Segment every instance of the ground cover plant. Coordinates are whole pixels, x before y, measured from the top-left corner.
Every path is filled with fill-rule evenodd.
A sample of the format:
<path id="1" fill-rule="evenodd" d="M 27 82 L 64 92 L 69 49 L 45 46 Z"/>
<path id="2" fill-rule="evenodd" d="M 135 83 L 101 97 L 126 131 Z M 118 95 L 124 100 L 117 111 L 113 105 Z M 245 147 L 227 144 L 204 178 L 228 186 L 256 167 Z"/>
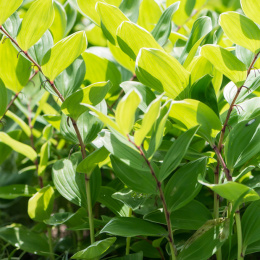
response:
<path id="1" fill-rule="evenodd" d="M 106 259 L 129 260 L 154 259 L 195 260 L 212 259 L 223 260 L 260 259 L 260 171 L 260 73 L 258 69 L 260 62 L 260 4 L 254 0 L 228 1 L 184 0 L 180 1 L 130 0 L 35 0 L 0 0 L 0 117 L 1 121 L 0 142 L 0 259 Z"/>

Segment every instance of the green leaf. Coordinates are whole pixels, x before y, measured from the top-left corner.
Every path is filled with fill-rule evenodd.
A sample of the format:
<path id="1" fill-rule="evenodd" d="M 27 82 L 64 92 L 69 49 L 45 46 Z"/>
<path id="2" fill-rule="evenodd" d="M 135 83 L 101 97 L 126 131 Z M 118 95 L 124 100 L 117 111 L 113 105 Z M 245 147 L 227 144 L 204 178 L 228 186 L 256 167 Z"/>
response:
<path id="1" fill-rule="evenodd" d="M 141 235 L 146 236 L 166 236 L 167 232 L 164 228 L 159 225 L 157 225 L 141 219 L 128 217 L 115 217 L 105 225 L 103 229 L 99 232 L 102 233 L 107 233 L 118 236 L 128 237 L 132 237 Z"/>
<path id="2" fill-rule="evenodd" d="M 201 126 L 198 131 L 199 136 L 200 135 L 211 143 L 213 143 L 213 138 L 215 138 L 218 133 L 222 128 L 221 122 L 217 116 L 208 106 L 201 102 L 196 100 L 188 99 L 183 100 L 185 101 L 178 101 L 173 102 L 171 110 L 169 116 L 173 118 L 177 123 L 189 129 L 200 124 Z"/>
<path id="3" fill-rule="evenodd" d="M 194 199 L 199 192 L 201 188 L 201 184 L 197 180 L 199 175 L 205 176 L 206 168 L 207 158 L 204 157 L 186 164 L 176 171 L 167 184 L 164 191 L 167 205 L 168 206 L 168 210 L 173 211 L 178 209 L 182 207 Z"/>
<path id="4" fill-rule="evenodd" d="M 28 82 L 30 75 L 30 69 L 31 63 L 21 55 L 17 58 L 18 51 L 14 47 L 9 39 L 6 39 L 3 45 L 3 40 L 1 41 L 0 46 L 0 65 L 1 63 L 0 77 L 4 83 L 6 87 L 7 88 L 8 88 L 16 93 L 20 92 L 26 85 Z"/>
<path id="5" fill-rule="evenodd" d="M 116 237 L 109 237 L 109 238 L 95 242 L 91 245 L 85 249 L 78 252 L 71 257 L 71 259 L 90 259 L 88 260 L 94 259 L 99 257 L 103 254 L 113 245 L 116 240 Z"/>
<path id="6" fill-rule="evenodd" d="M 180 3 L 181 2 L 177 2 L 171 5 L 164 11 L 159 20 L 154 28 L 151 33 L 157 42 L 162 46 L 166 43 L 168 39 L 171 32 L 172 26 L 172 18 L 174 13 L 178 10 Z"/>
<path id="7" fill-rule="evenodd" d="M 167 96 L 173 99 L 181 99 L 189 96 L 189 73 L 176 59 L 165 52 L 157 49 L 142 48 L 138 55 L 136 62 L 136 74 L 139 80 L 144 84 L 160 92 L 166 92 Z"/>
<path id="8" fill-rule="evenodd" d="M 32 161 L 34 162 L 35 161 L 37 157 L 37 153 L 34 150 L 34 149 L 27 145 L 17 141 L 11 137 L 7 134 L 3 132 L 0 132 L 0 143 L 3 143 L 7 145 L 13 149 L 15 151 L 27 157 Z"/>
<path id="9" fill-rule="evenodd" d="M 23 197 L 30 197 L 34 195 L 37 191 L 36 189 L 32 187 L 25 184 L 13 184 L 15 185 L 3 186 L 5 187 L 0 187 L 0 198 L 3 199 L 14 199 L 22 196 Z"/>
<path id="10" fill-rule="evenodd" d="M 231 53 L 227 50 L 219 46 L 215 45 L 204 45 L 201 50 L 201 55 L 207 59 L 212 63 L 214 67 L 222 73 L 228 78 L 232 81 L 234 82 L 237 87 L 241 87 L 244 83 L 246 79 L 247 75 L 247 70 L 245 64 L 244 64 L 237 58 Z"/>
<path id="11" fill-rule="evenodd" d="M 17 37 L 17 41 L 21 48 L 26 51 L 38 41 L 52 24 L 54 19 L 55 14 L 53 4 L 53 0 L 38 0 L 34 2 L 26 13 L 24 17 Z"/>
<path id="12" fill-rule="evenodd" d="M 136 130 L 134 136 L 134 140 L 136 145 L 139 146 L 141 145 L 147 134 L 148 134 L 158 117 L 160 112 L 160 108 L 161 100 L 162 96 L 160 96 L 157 98 L 152 102 L 150 104 L 146 111 L 142 120 L 142 124 L 140 129 Z"/>
<path id="13" fill-rule="evenodd" d="M 260 228 L 260 200 L 259 200 L 250 204 L 249 206 L 244 213 L 242 219 L 242 223 L 243 245 L 244 251 L 247 246 L 255 242 L 260 240 L 259 236 Z"/>
<path id="14" fill-rule="evenodd" d="M 158 253 L 158 248 L 155 248 L 149 240 L 149 242 L 145 240 L 141 240 L 136 242 L 131 245 L 131 250 L 135 251 L 133 252 L 138 252 L 142 251 L 144 255 L 144 257 L 146 257 L 150 259 L 159 258 L 160 260 L 161 256 L 159 252 Z"/>
<path id="15" fill-rule="evenodd" d="M 86 35 L 84 31 L 80 31 L 65 38 L 54 45 L 45 55 L 42 62 L 43 66 L 42 65 L 42 70 L 45 76 L 46 76 L 52 81 L 64 70 L 82 53 L 84 52 L 87 47 L 87 42 Z"/>
<path id="16" fill-rule="evenodd" d="M 184 206 L 170 214 L 171 224 L 172 222 L 172 228 L 177 229 L 192 230 L 196 230 L 198 229 L 209 220 L 212 219 L 212 215 L 208 208 L 201 203 L 195 200 L 193 200 Z M 166 222 L 164 213 L 160 211 L 155 211 L 144 216 L 144 219 L 147 220 L 158 223 L 167 225 L 166 224 Z"/>
<path id="17" fill-rule="evenodd" d="M 189 240 L 185 243 L 183 248 L 178 256 L 178 260 L 206 260 L 210 258 L 224 242 L 227 237 L 225 233 L 226 233 L 226 225 L 221 223 L 225 221 L 222 219 L 213 219 L 215 220 L 210 220 L 205 223 L 201 228 L 197 230 Z"/>
<path id="18" fill-rule="evenodd" d="M 94 106 L 98 105 L 105 97 L 108 91 L 111 86 L 111 82 L 109 81 L 107 82 L 100 82 L 92 84 L 84 88 L 83 88 L 72 94 L 63 102 L 61 108 L 63 112 L 64 113 L 70 117 L 75 118 L 73 119 L 78 119 L 78 117 L 86 111 L 89 109 L 85 106 L 82 106 L 82 103 Z"/>
<path id="19" fill-rule="evenodd" d="M 50 255 L 49 250 L 49 245 L 46 236 L 35 232 L 30 230 L 23 226 L 19 224 L 13 224 L 8 226 L 0 228 L 0 238 L 9 243 L 15 247 L 19 248 L 24 251 L 30 253 L 39 255 L 48 256 Z"/>
<path id="20" fill-rule="evenodd" d="M 239 183 L 233 182 L 228 182 L 221 184 L 211 184 L 207 182 L 200 178 L 199 177 L 199 182 L 204 185 L 206 186 L 221 196 L 229 201 L 234 202 L 238 200 L 243 194 L 247 194 L 242 199 L 240 204 L 247 202 L 258 200 L 260 198 L 258 194 L 251 188 Z"/>
<path id="21" fill-rule="evenodd" d="M 104 2 L 98 2 L 96 6 L 97 11 L 99 15 L 101 18 L 101 27 L 105 36 L 112 44 L 116 45 L 116 33 L 117 29 L 122 22 L 125 21 L 129 21 L 129 20 L 125 14 L 117 7 L 112 5 L 110 5 Z"/>
<path id="22" fill-rule="evenodd" d="M 42 221 L 49 218 L 52 212 L 54 204 L 54 189 L 49 185 L 40 190 L 31 197 L 28 202 L 28 214 L 30 218 L 36 221 Z"/>
<path id="23" fill-rule="evenodd" d="M 160 181 L 162 181 L 167 178 L 170 174 L 172 172 L 178 167 L 187 151 L 192 140 L 194 136 L 197 132 L 199 128 L 199 126 L 195 126 L 185 132 L 175 140 L 166 154 L 162 165 L 160 170 L 159 177 L 158 177 Z"/>
<path id="24" fill-rule="evenodd" d="M 142 1 L 143 0 L 122 0 L 120 5 L 119 7 L 120 9 L 131 21 L 136 23 L 138 19 L 139 13 L 139 8 Z"/>
<path id="25" fill-rule="evenodd" d="M 131 59 L 135 60 L 138 54 L 140 49 L 144 47 L 149 48 L 154 48 L 163 51 L 162 47 L 158 44 L 151 34 L 143 28 L 131 22 L 126 21 L 121 23 L 117 30 L 117 40 L 120 47 L 122 51 L 126 53 Z"/>
<path id="26" fill-rule="evenodd" d="M 109 153 L 103 146 L 92 153 L 88 155 L 85 159 L 81 161 L 77 167 L 77 172 L 86 173 L 88 177 L 90 177 L 95 168 L 98 164 L 102 162 L 108 158 Z"/>
<path id="27" fill-rule="evenodd" d="M 127 256 L 113 258 L 113 260 L 143 260 L 143 253 L 142 251 L 134 254 L 125 255 Z"/>
<path id="28" fill-rule="evenodd" d="M 259 52 L 260 48 L 260 30 L 256 24 L 251 20 L 245 16 L 240 14 L 236 12 L 225 12 L 227 13 L 222 13 L 220 16 L 219 22 L 221 26 L 225 33 L 231 41 L 250 50 L 255 54 Z M 232 25 L 236 24 L 236 26 Z"/>
<path id="29" fill-rule="evenodd" d="M 18 33 L 19 27 L 20 29 L 21 20 L 19 16 L 18 12 L 13 13 L 8 19 L 7 19 L 3 25 L 3 26 L 8 33 L 13 37 L 16 37 Z M 0 33 L 1 33 L 5 34 L 1 31 Z"/>
<path id="30" fill-rule="evenodd" d="M 123 162 L 119 159 L 114 156 L 111 156 L 111 162 L 116 176 L 128 187 L 133 190 L 137 192 L 151 194 L 155 194 L 157 193 L 156 188 L 156 183 L 149 169 L 138 170 L 130 166 Z"/>
<path id="31" fill-rule="evenodd" d="M 51 143 L 49 142 L 47 142 L 43 144 L 40 151 L 40 160 L 38 168 L 38 174 L 39 176 L 43 176 L 45 172 L 46 167 L 47 167 L 50 155 L 50 151 Z"/>
<path id="32" fill-rule="evenodd" d="M 162 14 L 162 11 L 158 3 L 154 0 L 143 0 L 141 4 L 140 3 L 139 14 L 137 24 L 144 28 L 148 31 L 151 32 L 154 28 L 159 20 Z"/>
<path id="33" fill-rule="evenodd" d="M 0 25 L 3 25 L 6 20 L 19 8 L 23 1 L 24 0 L 1 0 L 0 5 Z"/>
<path id="34" fill-rule="evenodd" d="M 8 98 L 7 94 L 7 90 L 2 80 L 0 78 L 0 118 L 4 115 L 7 107 Z"/>
<path id="35" fill-rule="evenodd" d="M 63 5 L 58 2 L 54 1 L 54 7 L 55 17 L 52 24 L 50 28 L 49 28 L 53 36 L 54 42 L 55 43 L 56 43 L 64 37 L 65 35 L 67 23 L 67 16 L 64 8 Z"/>
<path id="36" fill-rule="evenodd" d="M 139 93 L 137 91 L 133 90 L 133 91 L 128 92 L 120 101 L 117 106 L 115 114 L 116 121 L 120 129 L 124 134 L 124 135 L 128 135 L 132 129 L 135 121 L 135 116 L 136 110 L 141 101 L 141 97 Z"/>
<path id="37" fill-rule="evenodd" d="M 76 158 L 69 159 L 63 159 L 56 162 L 53 166 L 52 171 L 52 175 L 53 181 L 57 189 L 62 196 L 73 203 L 77 205 L 82 207 L 87 208 L 87 202 L 86 204 L 87 199 L 86 195 L 85 180 L 84 174 L 76 173 L 77 162 Z"/>
<path id="38" fill-rule="evenodd" d="M 232 170 L 241 166 L 249 160 L 260 152 L 259 141 L 260 143 L 260 117 L 258 116 L 257 118 L 243 121 L 237 124 L 228 135 L 224 149 L 225 153 L 226 163 L 229 170 Z"/>
<path id="39" fill-rule="evenodd" d="M 254 21 L 255 23 L 260 24 L 259 9 L 260 11 L 260 3 L 258 1 L 250 0 L 241 0 L 241 6 L 243 10 L 247 17 L 248 17 Z"/>

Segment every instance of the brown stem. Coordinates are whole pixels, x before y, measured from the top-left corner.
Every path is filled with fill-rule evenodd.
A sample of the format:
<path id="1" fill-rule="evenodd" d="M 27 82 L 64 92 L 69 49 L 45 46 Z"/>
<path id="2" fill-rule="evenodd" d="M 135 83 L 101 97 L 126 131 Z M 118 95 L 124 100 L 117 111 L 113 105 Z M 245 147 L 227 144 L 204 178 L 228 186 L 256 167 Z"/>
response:
<path id="1" fill-rule="evenodd" d="M 146 162 L 146 163 L 150 169 L 150 171 L 155 180 L 160 194 L 160 198 L 162 202 L 165 216 L 166 221 L 168 230 L 168 238 L 169 242 L 174 249 L 175 256 L 177 255 L 176 248 L 174 244 L 174 241 L 172 232 L 172 228 L 170 218 L 170 213 L 168 210 L 164 194 L 161 185 L 162 187 L 162 184 L 158 179 L 151 164 L 151 163 L 145 155 L 141 147 L 136 145 L 130 138 L 128 135 L 128 140 L 139 150 L 140 154 L 144 159 Z"/>

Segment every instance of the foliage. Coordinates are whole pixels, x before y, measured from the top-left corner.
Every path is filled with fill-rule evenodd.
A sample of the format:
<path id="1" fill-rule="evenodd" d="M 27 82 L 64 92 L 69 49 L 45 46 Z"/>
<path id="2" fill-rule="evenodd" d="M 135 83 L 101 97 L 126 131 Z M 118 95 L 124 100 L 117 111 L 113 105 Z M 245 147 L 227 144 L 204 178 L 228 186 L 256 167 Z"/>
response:
<path id="1" fill-rule="evenodd" d="M 254 0 L 229 1 L 223 0 L 86 0 L 0 0 L 0 115 L 1 119 L 0 144 L 0 227 L 1 259 L 122 259 L 223 260 L 260 258 L 260 195 L 259 185 L 260 179 L 260 78 L 259 71 L 260 37 L 259 2 Z"/>

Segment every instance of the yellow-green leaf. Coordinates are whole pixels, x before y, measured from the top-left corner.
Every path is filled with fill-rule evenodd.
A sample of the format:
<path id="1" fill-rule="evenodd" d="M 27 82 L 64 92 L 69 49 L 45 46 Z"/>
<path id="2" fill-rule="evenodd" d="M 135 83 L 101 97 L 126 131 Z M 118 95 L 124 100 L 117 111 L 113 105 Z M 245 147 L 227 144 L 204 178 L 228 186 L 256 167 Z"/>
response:
<path id="1" fill-rule="evenodd" d="M 29 146 L 22 143 L 10 137 L 10 136 L 3 132 L 0 132 L 0 142 L 1 142 L 12 148 L 15 151 L 27 157 L 32 161 L 34 162 L 36 160 L 37 156 L 37 154 L 34 149 Z"/>
<path id="2" fill-rule="evenodd" d="M 260 2 L 256 0 L 241 0 L 241 5 L 243 10 L 246 15 L 247 16 L 255 22 L 255 23 L 260 24 L 260 15 L 259 17 L 260 9 Z"/>
<path id="3" fill-rule="evenodd" d="M 55 14 L 53 4 L 53 0 L 38 0 L 34 2 L 26 13 L 23 19 L 19 33 L 17 37 L 17 41 L 21 48 L 26 51 L 37 42 L 51 25 L 53 21 Z"/>
<path id="4" fill-rule="evenodd" d="M 163 51 L 163 49 L 156 41 L 152 35 L 148 31 L 132 22 L 123 22 L 119 27 L 117 31 L 117 40 L 120 47 L 128 56 L 134 60 L 135 60 L 138 54 L 140 49 L 144 47 L 147 48 L 153 48 L 158 49 Z"/>
<path id="5" fill-rule="evenodd" d="M 142 143 L 147 134 L 148 134 L 159 115 L 160 111 L 160 105 L 162 96 L 160 96 L 157 98 L 152 102 L 151 102 L 146 111 L 143 118 L 141 128 L 135 132 L 134 139 L 136 145 L 140 146 Z"/>
<path id="6" fill-rule="evenodd" d="M 48 185 L 37 192 L 34 196 L 29 199 L 28 204 L 28 214 L 31 219 L 38 221 L 42 221 L 49 218 L 52 212 L 54 203 L 54 189 L 50 186 Z"/>
<path id="7" fill-rule="evenodd" d="M 67 16 L 64 8 L 60 3 L 55 1 L 54 4 L 55 17 L 51 26 L 49 29 L 51 32 L 53 37 L 54 43 L 55 44 L 62 39 L 65 35 L 67 24 Z"/>
<path id="8" fill-rule="evenodd" d="M 160 92 L 166 92 L 168 97 L 174 99 L 178 97 L 178 99 L 188 97 L 189 91 L 189 73 L 175 58 L 163 51 L 155 49 L 142 48 L 137 58 L 136 63 L 136 74 L 139 80 L 144 84 Z"/>
<path id="9" fill-rule="evenodd" d="M 0 78 L 0 119 L 3 116 L 6 110 L 7 106 L 8 98 L 7 94 L 7 90 L 2 80 Z"/>
<path id="10" fill-rule="evenodd" d="M 260 30 L 256 24 L 251 20 L 245 16 L 240 14 L 236 12 L 225 12 L 227 13 L 222 13 L 220 16 L 219 22 L 222 28 L 229 39 L 233 42 L 252 51 L 254 53 L 258 53 L 260 49 Z"/>
<path id="11" fill-rule="evenodd" d="M 134 90 L 129 92 L 120 100 L 120 101 L 117 107 L 115 114 L 116 121 L 119 127 L 125 135 L 129 134 L 133 127 L 135 120 L 135 114 L 136 110 L 142 99 L 140 94 Z"/>
<path id="12" fill-rule="evenodd" d="M 177 101 L 173 102 L 169 116 L 175 120 L 180 126 L 185 127 L 189 129 L 198 125 L 202 125 L 201 126 L 198 131 L 198 134 L 205 138 L 209 143 L 213 144 L 213 140 L 222 128 L 220 120 L 217 116 L 213 110 L 203 103 L 199 101 L 190 99 L 186 99 L 182 101 Z"/>
<path id="13" fill-rule="evenodd" d="M 40 161 L 38 169 L 38 174 L 39 176 L 43 176 L 44 173 L 47 166 L 50 154 L 50 147 L 51 143 L 49 142 L 47 142 L 43 144 L 40 151 Z"/>
<path id="14" fill-rule="evenodd" d="M 237 87 L 241 87 L 244 83 L 246 79 L 247 75 L 247 69 L 245 64 L 243 63 L 231 53 L 227 50 L 219 46 L 215 45 L 204 45 L 201 50 L 201 55 L 207 59 L 212 63 L 214 67 L 222 73 L 233 82 Z"/>
<path id="15" fill-rule="evenodd" d="M 52 81 L 64 70 L 82 53 L 84 52 L 87 47 L 87 40 L 86 35 L 84 31 L 80 31 L 65 38 L 54 45 L 45 55 L 42 62 L 42 70 L 45 75 Z"/>
<path id="16" fill-rule="evenodd" d="M 22 4 L 23 0 L 1 0 L 0 3 L 0 25 L 3 25 L 6 20 L 18 9 L 21 4 Z"/>
<path id="17" fill-rule="evenodd" d="M 28 82 L 30 75 L 30 69 L 31 63 L 21 55 L 17 58 L 18 51 L 14 47 L 9 39 L 5 39 L 7 40 L 0 42 L 0 62 L 1 66 L 0 73 L 0 77 L 4 83 L 6 87 L 15 92 L 16 93 L 20 92 L 23 88 Z"/>
<path id="18" fill-rule="evenodd" d="M 103 32 L 107 38 L 112 44 L 116 44 L 116 32 L 119 25 L 124 21 L 129 21 L 129 20 L 125 15 L 118 7 L 110 5 L 106 3 L 101 2 L 97 2 L 96 8 L 101 18 L 101 23 L 102 21 L 101 27 L 103 31 Z"/>

